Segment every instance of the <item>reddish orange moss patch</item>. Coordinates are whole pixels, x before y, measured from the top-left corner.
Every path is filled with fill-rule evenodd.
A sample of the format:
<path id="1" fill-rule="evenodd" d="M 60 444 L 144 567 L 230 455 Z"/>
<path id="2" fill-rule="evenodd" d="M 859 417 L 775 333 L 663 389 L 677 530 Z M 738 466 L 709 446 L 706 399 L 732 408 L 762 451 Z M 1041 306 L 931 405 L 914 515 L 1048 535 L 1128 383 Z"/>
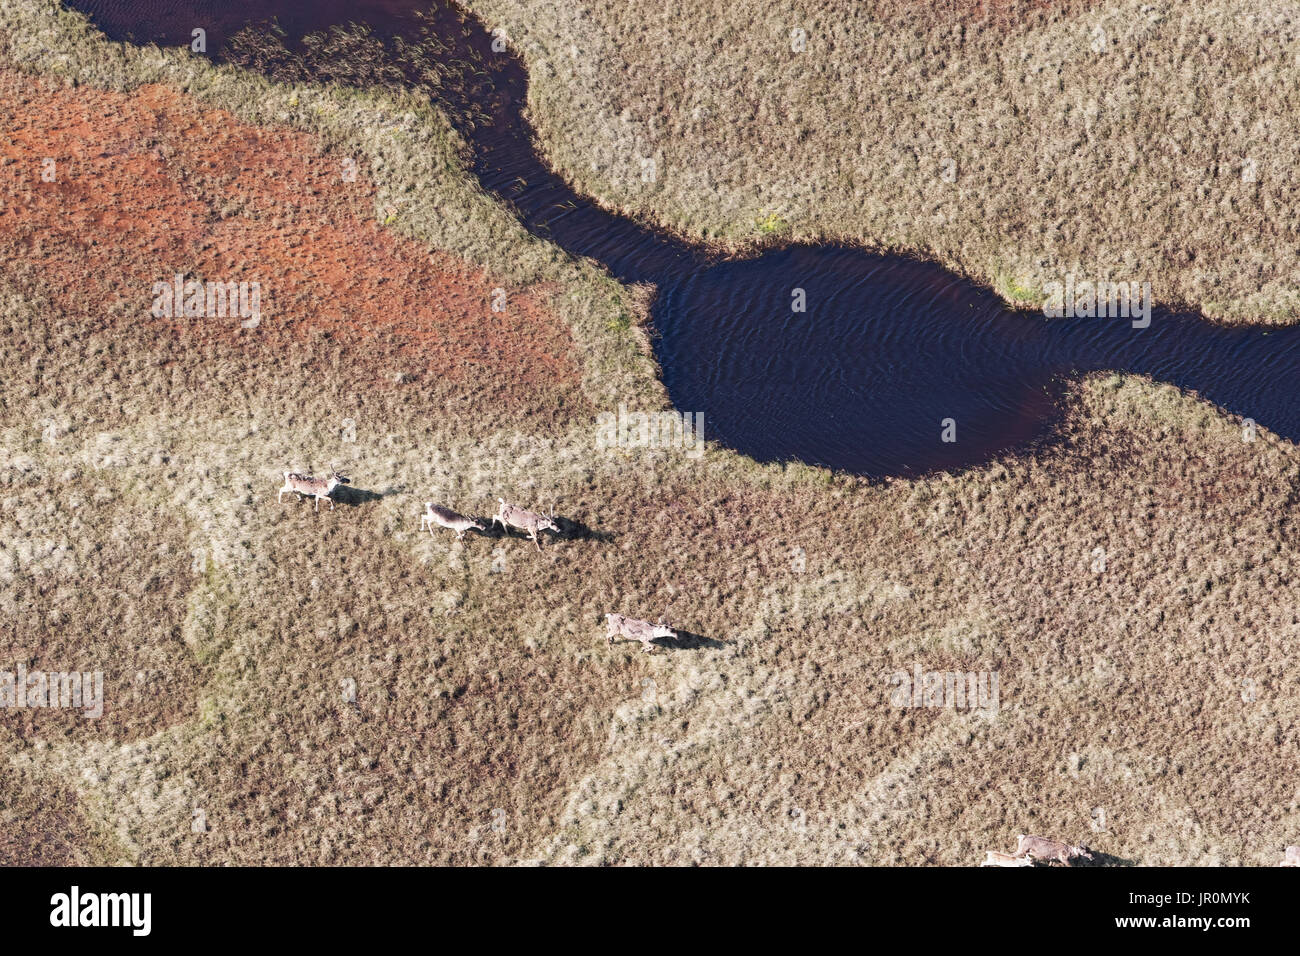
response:
<path id="1" fill-rule="evenodd" d="M 445 383 L 482 369 L 509 370 L 512 389 L 577 382 L 578 374 L 569 329 L 540 302 L 545 290 L 512 291 L 506 312 L 491 311 L 491 291 L 503 284 L 482 271 L 395 234 L 373 221 L 375 188 L 360 172 L 351 184 L 342 176 L 342 157 L 323 154 L 309 134 L 245 125 L 225 111 L 199 108 L 192 99 L 161 86 L 146 86 L 128 94 L 59 85 L 12 71 L 0 71 L 0 202 L 0 244 L 7 273 L 52 295 L 54 306 L 95 323 L 110 312 L 256 348 L 325 335 L 338 347 L 364 349 L 381 336 L 386 354 L 403 354 Z M 262 321 L 256 330 L 241 330 L 238 318 L 159 320 L 149 317 L 153 284 L 179 274 L 204 281 L 260 283 Z M 42 180 L 46 159 L 53 160 L 53 182 Z"/>

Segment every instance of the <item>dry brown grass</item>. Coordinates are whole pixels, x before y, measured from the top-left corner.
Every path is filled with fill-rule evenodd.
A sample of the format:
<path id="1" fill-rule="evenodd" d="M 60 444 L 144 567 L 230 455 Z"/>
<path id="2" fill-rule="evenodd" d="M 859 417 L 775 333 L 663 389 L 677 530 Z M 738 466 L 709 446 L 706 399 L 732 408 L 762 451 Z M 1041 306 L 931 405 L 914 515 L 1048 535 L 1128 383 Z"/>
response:
<path id="1" fill-rule="evenodd" d="M 1294 95 L 1300 36 L 1294 4 L 1123 0 L 1092 4 L 926 4 L 906 2 L 728 3 L 669 0 L 650 12 L 616 0 L 601 0 L 575 8 L 542 0 L 469 0 L 468 6 L 509 33 L 531 66 L 530 107 L 545 153 L 579 190 L 628 213 L 731 247 L 777 237 L 834 238 L 923 254 L 991 286 L 1015 303 L 1041 303 L 1044 285 L 1067 274 L 1151 282 L 1158 303 L 1189 303 L 1225 319 L 1289 322 L 1297 317 L 1298 217 L 1290 167 L 1300 128 Z M 807 30 L 807 50 L 792 53 L 790 30 Z M 657 181 L 643 182 L 641 157 L 656 159 Z M 1097 27 L 1104 31 L 1104 55 L 1091 51 Z"/>
<path id="2" fill-rule="evenodd" d="M 304 340 L 252 336 L 237 350 L 226 337 L 138 322 L 90 269 L 84 281 L 107 300 L 82 309 L 57 300 L 59 272 L 8 275 L 0 340 L 1 562 L 10 654 L 101 659 L 108 673 L 163 677 L 111 723 L 0 714 L 6 764 L 0 830 L 23 835 L 13 862 L 278 863 L 974 863 L 984 848 L 1011 848 L 1016 832 L 1045 831 L 1138 863 L 1271 864 L 1300 830 L 1300 795 L 1286 769 L 1296 765 L 1300 674 L 1292 652 L 1300 625 L 1287 593 L 1300 553 L 1293 515 L 1300 464 L 1293 446 L 1266 433 L 1246 444 L 1236 423 L 1169 387 L 1104 376 L 1078 386 L 1059 445 L 964 473 L 879 485 L 802 466 L 759 466 L 717 448 L 695 461 L 663 452 L 597 450 L 591 413 L 623 397 L 652 408 L 664 398 L 635 340 L 607 320 L 635 301 L 587 267 L 553 260 L 456 176 L 423 176 L 456 154 L 435 113 L 412 115 L 408 147 L 372 134 L 405 104 L 332 90 L 289 90 L 152 51 L 119 53 L 38 5 L 0 0 L 6 19 L 51 50 L 45 69 L 142 98 L 144 80 L 199 98 L 168 95 L 159 135 L 212 107 L 366 147 L 378 204 L 402 196 L 402 212 L 389 231 L 548 293 L 576 344 L 580 373 L 520 402 L 513 368 L 489 362 L 454 382 L 377 387 L 375 371 L 398 362 L 403 342 L 380 334 L 319 368 L 321 349 Z M 466 512 L 489 512 L 497 494 L 526 503 L 556 501 L 572 532 L 536 552 L 527 540 L 419 534 L 421 502 L 436 497 Z M 998 670 L 1002 706 L 995 717 L 892 706 L 886 676 L 919 661 L 928 670 Z M 650 617 L 665 609 L 696 637 L 654 656 L 604 642 L 600 616 L 609 609 Z M 280 467 L 344 463 L 356 483 L 332 511 L 276 499 Z M 112 204 L 89 189 L 69 199 L 69 219 L 88 224 Z M 205 183 L 237 180 L 217 155 Z M 358 247 L 359 270 L 376 265 L 374 244 Z M 541 341 L 525 328 L 511 334 L 525 351 Z"/>
<path id="3" fill-rule="evenodd" d="M 96 838 L 80 810 L 77 799 L 70 789 L 51 776 L 9 769 L 0 781 L 0 836 L 4 839 L 0 852 L 0 866 L 67 865 L 82 866 L 120 862 L 115 856 L 113 847 Z"/>

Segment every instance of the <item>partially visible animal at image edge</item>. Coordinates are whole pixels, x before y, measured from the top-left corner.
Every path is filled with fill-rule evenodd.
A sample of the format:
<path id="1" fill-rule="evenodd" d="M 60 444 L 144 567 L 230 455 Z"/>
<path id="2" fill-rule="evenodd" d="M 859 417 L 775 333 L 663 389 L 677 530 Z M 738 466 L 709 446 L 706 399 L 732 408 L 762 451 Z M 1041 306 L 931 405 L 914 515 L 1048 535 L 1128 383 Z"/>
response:
<path id="1" fill-rule="evenodd" d="M 618 638 L 642 643 L 645 653 L 653 653 L 655 648 L 654 640 L 658 638 L 674 638 L 678 635 L 668 624 L 665 616 L 656 624 L 615 613 L 607 613 L 605 617 L 607 622 L 607 639 L 609 644 L 614 644 Z"/>
<path id="2" fill-rule="evenodd" d="M 501 524 L 504 529 L 513 528 L 527 532 L 540 553 L 541 548 L 537 532 L 544 530 L 559 532 L 559 526 L 555 521 L 554 513 L 544 514 L 536 513 L 508 503 L 502 498 L 498 498 L 499 509 L 492 519 L 493 524 Z"/>
<path id="3" fill-rule="evenodd" d="M 1022 867 L 1034 866 L 1032 860 L 997 851 L 989 850 L 986 854 L 986 859 L 979 866 Z"/>
<path id="4" fill-rule="evenodd" d="M 330 496 L 337 485 L 350 483 L 350 479 L 335 471 L 326 479 L 285 471 L 284 476 L 285 482 L 276 500 L 281 503 L 284 492 L 294 492 L 300 501 L 305 496 L 315 497 L 314 511 L 318 511 L 320 499 L 329 500 L 331 511 L 335 504 Z"/>
<path id="5" fill-rule="evenodd" d="M 1058 862 L 1068 866 L 1075 859 L 1092 860 L 1093 856 L 1087 847 L 1070 845 L 1063 842 L 1037 836 L 1019 834 L 1015 857 L 1026 859 L 1033 861 Z"/>
<path id="6" fill-rule="evenodd" d="M 430 502 L 426 502 L 426 510 L 421 519 L 421 531 L 427 526 L 432 536 L 434 524 L 455 531 L 457 540 L 462 540 L 466 532 L 472 528 L 484 533 L 487 529 L 478 521 L 462 515 L 449 508 Z"/>
<path id="7" fill-rule="evenodd" d="M 1093 861 L 1093 853 L 1085 846 L 1070 845 L 1064 842 L 1031 835 L 1020 834 L 1017 838 L 1017 849 L 1013 855 L 992 850 L 986 851 L 986 858 L 979 866 L 1024 867 L 1044 863 L 1058 862 L 1068 867 L 1076 860 Z"/>
<path id="8" fill-rule="evenodd" d="M 1300 867 L 1300 845 L 1290 845 L 1285 848 L 1283 860 L 1276 865 L 1280 867 Z"/>

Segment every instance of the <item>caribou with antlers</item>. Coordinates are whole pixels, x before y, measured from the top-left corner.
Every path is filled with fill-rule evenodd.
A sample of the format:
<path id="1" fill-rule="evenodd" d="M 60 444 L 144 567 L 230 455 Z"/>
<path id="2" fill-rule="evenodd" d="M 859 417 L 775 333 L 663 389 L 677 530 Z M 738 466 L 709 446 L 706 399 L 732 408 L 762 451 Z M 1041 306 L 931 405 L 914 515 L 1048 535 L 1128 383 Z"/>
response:
<path id="1" fill-rule="evenodd" d="M 337 485 L 350 483 L 350 479 L 331 469 L 331 476 L 327 479 L 314 477 L 288 471 L 283 472 L 285 483 L 280 490 L 276 501 L 281 502 L 284 492 L 294 492 L 300 501 L 305 496 L 315 497 L 314 511 L 318 511 L 320 499 L 329 500 L 332 511 L 334 506 L 333 500 L 330 496 Z"/>
<path id="2" fill-rule="evenodd" d="M 492 519 L 493 524 L 499 523 L 507 531 L 512 528 L 524 531 L 531 537 L 540 553 L 541 548 L 537 533 L 543 530 L 560 531 L 553 512 L 544 514 L 530 511 L 508 503 L 498 497 L 499 507 Z"/>
<path id="3" fill-rule="evenodd" d="M 487 530 L 479 521 L 464 516 L 450 509 L 432 502 L 426 502 L 426 510 L 421 519 L 421 531 L 427 526 L 432 536 L 434 524 L 455 531 L 457 540 L 462 540 L 466 531 L 473 529 L 483 532 Z"/>
<path id="4" fill-rule="evenodd" d="M 607 641 L 612 645 L 618 640 L 641 642 L 646 653 L 654 653 L 656 646 L 653 642 L 659 638 L 675 638 L 678 634 L 668 623 L 666 615 L 661 617 L 657 624 L 614 613 L 605 614 L 607 625 Z"/>

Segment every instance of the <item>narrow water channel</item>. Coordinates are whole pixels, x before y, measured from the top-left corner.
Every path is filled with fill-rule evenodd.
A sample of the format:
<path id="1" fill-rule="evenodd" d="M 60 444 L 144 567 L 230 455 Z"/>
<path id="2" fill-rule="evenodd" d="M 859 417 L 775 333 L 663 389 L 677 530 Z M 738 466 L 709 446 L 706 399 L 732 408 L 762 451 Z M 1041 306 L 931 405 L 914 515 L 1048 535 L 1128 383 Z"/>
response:
<path id="1" fill-rule="evenodd" d="M 1007 309 L 993 293 L 932 264 L 836 245 L 790 246 L 745 259 L 720 259 L 691 244 L 607 212 L 569 187 L 539 156 L 524 112 L 528 75 L 517 55 L 492 51 L 492 37 L 478 21 L 452 5 L 409 0 L 236 0 L 74 0 L 110 38 L 188 47 L 193 28 L 206 29 L 209 56 L 251 66 L 230 41 L 242 27 L 274 24 L 288 50 L 304 50 L 303 37 L 338 24 L 365 23 L 418 83 L 415 66 L 397 52 L 420 40 L 447 78 L 434 94 L 473 149 L 474 172 L 486 190 L 514 208 L 526 228 L 576 256 L 591 257 L 624 282 L 652 282 L 659 288 L 653 307 L 657 353 L 670 397 L 678 410 L 704 413 L 705 436 L 760 460 L 799 460 L 871 476 L 912 475 L 972 465 L 1049 438 L 1060 420 L 1062 389 L 1071 376 L 1106 370 L 1140 373 L 1196 391 L 1225 410 L 1248 417 L 1293 441 L 1300 439 L 1300 405 L 1289 395 L 1300 369 L 1300 329 L 1225 328 L 1193 315 L 1154 309 L 1145 329 L 1124 318 L 1048 318 Z M 304 78 L 345 79 L 320 70 Z"/>

